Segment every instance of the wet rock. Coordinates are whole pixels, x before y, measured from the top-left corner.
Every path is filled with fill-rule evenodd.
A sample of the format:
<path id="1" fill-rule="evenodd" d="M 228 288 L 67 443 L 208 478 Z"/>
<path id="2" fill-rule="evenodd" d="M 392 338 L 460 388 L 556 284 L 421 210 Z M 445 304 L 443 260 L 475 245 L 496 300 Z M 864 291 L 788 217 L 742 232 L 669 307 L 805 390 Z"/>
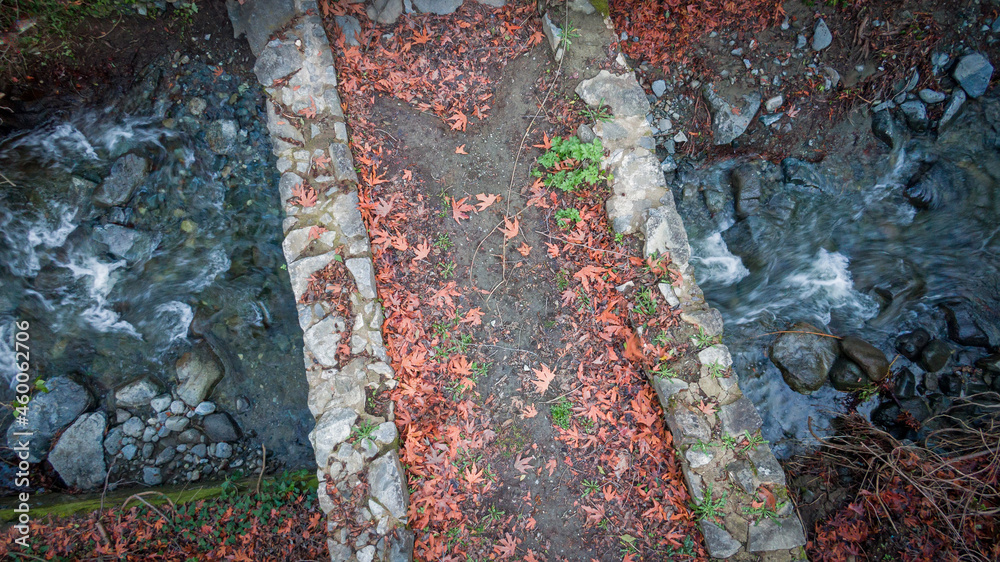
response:
<path id="1" fill-rule="evenodd" d="M 764 265 L 768 259 L 767 249 L 771 244 L 776 235 L 775 231 L 764 218 L 754 215 L 738 222 L 722 233 L 722 237 L 731 253 L 740 257 L 748 268 L 755 269 Z"/>
<path id="2" fill-rule="evenodd" d="M 941 370 L 946 366 L 954 351 L 948 344 L 939 339 L 935 339 L 927 344 L 921 353 L 920 364 L 927 371 L 933 373 Z"/>
<path id="3" fill-rule="evenodd" d="M 190 419 L 183 416 L 173 416 L 164 421 L 164 427 L 171 432 L 181 432 L 185 430 L 190 423 Z"/>
<path id="4" fill-rule="evenodd" d="M 366 7 L 366 13 L 371 20 L 381 24 L 394 24 L 403 11 L 403 7 L 402 0 L 374 0 Z M 431 10 L 419 8 L 421 4 L 427 6 L 426 0 L 423 2 L 415 2 L 419 10 L 425 12 Z M 462 0 L 456 0 L 460 5 Z M 441 1 L 434 4 L 444 4 Z M 451 12 L 442 12 L 446 14 Z"/>
<path id="5" fill-rule="evenodd" d="M 148 174 L 148 163 L 145 158 L 130 153 L 121 157 L 113 164 L 109 175 L 98 187 L 93 194 L 94 204 L 101 207 L 111 207 L 121 205 L 128 201 L 137 187 L 142 184 Z"/>
<path id="6" fill-rule="evenodd" d="M 982 96 L 988 88 L 994 69 L 985 55 L 978 53 L 973 53 L 964 56 L 959 60 L 952 72 L 953 76 L 969 97 L 976 98 Z"/>
<path id="7" fill-rule="evenodd" d="M 157 467 L 143 467 L 143 483 L 149 486 L 156 486 L 162 483 L 163 481 L 161 469 Z"/>
<path id="8" fill-rule="evenodd" d="M 890 429 L 894 427 L 898 424 L 899 415 L 901 411 L 899 407 L 892 401 L 882 402 L 872 413 L 871 418 L 872 423 L 885 429 Z"/>
<path id="9" fill-rule="evenodd" d="M 205 400 L 215 385 L 223 377 L 223 371 L 213 351 L 205 345 L 199 345 L 179 358 L 175 366 L 178 380 L 183 381 L 176 391 L 178 397 L 190 406 L 194 406 Z"/>
<path id="10" fill-rule="evenodd" d="M 734 192 L 736 218 L 742 219 L 754 214 L 759 210 L 762 191 L 760 174 L 756 167 L 751 164 L 741 164 L 732 170 L 731 180 Z"/>
<path id="11" fill-rule="evenodd" d="M 242 435 L 242 433 L 238 426 L 228 413 L 224 412 L 217 412 L 204 417 L 202 423 L 202 427 L 207 438 L 212 442 L 219 442 L 226 441 L 233 442 L 239 440 Z"/>
<path id="12" fill-rule="evenodd" d="M 108 246 L 108 251 L 114 256 L 125 259 L 131 263 L 141 263 L 147 261 L 159 245 L 163 234 L 140 231 L 115 224 L 108 224 L 95 227 L 93 231 L 94 239 Z"/>
<path id="13" fill-rule="evenodd" d="M 844 355 L 858 365 L 869 379 L 874 382 L 880 382 L 889 375 L 889 362 L 881 351 L 862 339 L 851 336 L 846 336 L 840 342 L 841 350 Z"/>
<path id="14" fill-rule="evenodd" d="M 941 103 L 947 99 L 947 95 L 941 92 L 929 89 L 921 89 L 918 94 L 919 97 L 924 103 L 931 104 Z"/>
<path id="15" fill-rule="evenodd" d="M 947 396 L 957 397 L 962 394 L 963 383 L 962 376 L 955 374 L 946 374 L 948 375 L 943 375 L 938 378 L 938 386 L 940 391 Z"/>
<path id="16" fill-rule="evenodd" d="M 233 27 L 234 39 L 246 33 L 248 42 L 253 53 L 259 56 L 272 35 L 278 30 L 286 25 L 296 14 L 294 0 L 270 0 L 266 2 L 240 2 L 236 0 L 227 0 L 226 5 L 229 17 Z"/>
<path id="17" fill-rule="evenodd" d="M 723 559 L 728 558 L 733 555 L 742 548 L 742 544 L 731 536 L 732 535 L 720 526 L 708 520 L 700 520 L 699 525 L 705 540 L 706 547 L 709 553 L 712 558 Z"/>
<path id="18" fill-rule="evenodd" d="M 154 412 L 159 413 L 164 411 L 168 409 L 172 401 L 171 397 L 168 395 L 163 395 L 155 398 L 150 401 L 150 406 Z"/>
<path id="19" fill-rule="evenodd" d="M 118 406 L 129 407 L 144 407 L 163 390 L 158 381 L 148 376 L 126 384 L 118 389 L 115 393 L 115 401 Z"/>
<path id="20" fill-rule="evenodd" d="M 621 75 L 614 75 L 603 69 L 597 76 L 591 79 L 582 81 L 577 87 L 575 91 L 588 105 L 595 107 L 602 103 L 610 106 L 614 116 L 618 117 L 631 116 L 644 116 L 649 113 L 650 105 L 642 88 L 637 82 L 633 73 L 628 73 Z"/>
<path id="21" fill-rule="evenodd" d="M 718 412 L 719 417 L 722 423 L 723 431 L 730 436 L 735 437 L 749 432 L 751 435 L 761 428 L 763 423 L 754 405 L 747 397 L 744 396 L 729 404 L 721 406 Z"/>
<path id="22" fill-rule="evenodd" d="M 915 361 L 919 359 L 921 352 L 931 339 L 930 334 L 922 328 L 918 328 L 912 332 L 902 334 L 896 339 L 895 348 L 898 352 L 911 361 Z"/>
<path id="23" fill-rule="evenodd" d="M 979 359 L 975 362 L 976 367 L 992 373 L 1000 373 L 1000 354 L 991 354 L 993 355 L 986 356 Z"/>
<path id="24" fill-rule="evenodd" d="M 888 109 L 875 112 L 872 118 L 872 131 L 875 137 L 883 142 L 891 148 L 895 148 L 902 143 L 902 135 L 900 130 Z"/>
<path id="25" fill-rule="evenodd" d="M 344 41 L 345 47 L 360 46 L 360 39 L 362 32 L 359 21 L 353 16 L 347 15 L 335 16 L 334 21 L 344 35 Z"/>
<path id="26" fill-rule="evenodd" d="M 742 96 L 742 103 L 737 102 L 738 107 L 723 98 L 717 92 L 713 83 L 707 83 L 702 90 L 703 96 L 710 108 L 712 113 L 713 144 L 718 145 L 728 144 L 743 134 L 752 121 L 761 106 L 761 95 L 757 92 Z"/>
<path id="27" fill-rule="evenodd" d="M 748 552 L 759 552 L 782 551 L 800 547 L 806 544 L 806 540 L 802 526 L 797 516 L 778 519 L 765 518 L 749 526 L 749 538 L 747 548 Z"/>
<path id="28" fill-rule="evenodd" d="M 229 155 L 233 153 L 237 147 L 237 139 L 239 131 L 239 126 L 235 120 L 227 119 L 215 121 L 209 125 L 205 133 L 205 139 L 210 149 L 217 154 L 225 155 Z"/>
<path id="29" fill-rule="evenodd" d="M 414 6 L 419 12 L 426 13 L 431 13 L 441 15 L 451 14 L 462 5 L 463 0 L 412 0 Z"/>
<path id="30" fill-rule="evenodd" d="M 67 485 L 85 490 L 96 488 L 103 484 L 106 474 L 103 445 L 106 418 L 103 412 L 82 415 L 64 431 L 47 457 L 51 465 Z"/>
<path id="31" fill-rule="evenodd" d="M 832 338 L 803 333 L 786 333 L 779 335 L 770 348 L 770 358 L 779 369 L 786 383 L 795 391 L 804 394 L 808 394 L 820 388 L 826 383 L 829 372 L 839 354 L 837 341 Z M 807 323 L 797 323 L 788 330 L 792 332 L 803 332 L 824 333 L 821 329 Z"/>
<path id="32" fill-rule="evenodd" d="M 963 177 L 957 169 L 943 162 L 935 163 L 912 184 L 906 188 L 904 193 L 908 200 L 915 208 L 923 210 L 932 210 L 941 208 L 953 202 L 959 197 L 965 182 Z"/>
<path id="33" fill-rule="evenodd" d="M 815 26 L 811 44 L 813 50 L 818 51 L 822 50 L 830 46 L 832 42 L 832 34 L 824 19 L 819 19 Z"/>
<path id="34" fill-rule="evenodd" d="M 28 462 L 37 463 L 44 459 L 52 440 L 57 433 L 72 423 L 85 411 L 93 405 L 93 399 L 86 389 L 66 377 L 57 377 L 45 382 L 49 392 L 34 393 L 28 409 L 26 425 L 12 424 L 7 433 L 7 442 L 9 447 L 18 446 L 21 440 L 13 432 L 32 432 L 32 437 L 27 440 Z"/>
<path id="35" fill-rule="evenodd" d="M 844 392 L 853 392 L 864 388 L 868 386 L 870 382 L 861 367 L 845 357 L 842 356 L 837 358 L 830 370 L 829 376 L 831 384 L 835 389 Z"/>
<path id="36" fill-rule="evenodd" d="M 915 131 L 920 132 L 926 130 L 929 124 L 929 119 L 927 113 L 925 104 L 918 100 L 913 100 L 902 103 L 899 107 L 904 116 L 909 127 Z"/>
<path id="37" fill-rule="evenodd" d="M 122 425 L 122 429 L 125 435 L 137 439 L 141 437 L 146 425 L 137 417 L 132 417 Z"/>
<path id="38" fill-rule="evenodd" d="M 203 98 L 195 97 L 188 101 L 187 107 L 188 113 L 195 117 L 200 117 L 204 112 L 207 108 L 207 102 Z"/>
<path id="39" fill-rule="evenodd" d="M 896 378 L 894 391 L 897 397 L 901 399 L 914 397 L 916 393 L 916 376 L 909 368 L 905 368 L 900 370 Z"/>
<path id="40" fill-rule="evenodd" d="M 902 410 L 912 415 L 915 420 L 921 423 L 930 417 L 931 411 L 925 400 L 924 399 L 917 397 L 902 398 L 901 396 L 900 405 L 902 406 Z"/>
<path id="41" fill-rule="evenodd" d="M 946 317 L 949 339 L 961 345 L 976 347 L 988 347 L 993 343 L 986 333 L 991 327 L 978 311 L 973 310 L 972 305 L 966 301 L 962 301 L 940 305 Z"/>
<path id="42" fill-rule="evenodd" d="M 783 180 L 786 184 L 790 184 L 814 188 L 824 191 L 829 191 L 829 182 L 823 172 L 816 166 L 808 162 L 795 158 L 784 158 L 781 163 L 781 168 Z"/>
<path id="43" fill-rule="evenodd" d="M 959 114 L 964 105 L 967 97 L 965 91 L 957 88 L 951 95 L 946 105 L 942 115 L 939 121 L 938 128 L 943 129 L 947 127 Z"/>

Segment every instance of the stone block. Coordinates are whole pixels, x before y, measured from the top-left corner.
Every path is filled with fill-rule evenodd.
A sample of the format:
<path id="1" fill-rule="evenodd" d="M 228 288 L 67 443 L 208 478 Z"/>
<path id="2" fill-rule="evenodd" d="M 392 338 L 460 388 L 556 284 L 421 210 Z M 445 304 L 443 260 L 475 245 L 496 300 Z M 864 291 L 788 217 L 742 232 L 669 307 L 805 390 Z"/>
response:
<path id="1" fill-rule="evenodd" d="M 746 431 L 752 435 L 762 427 L 762 421 L 755 407 L 751 401 L 744 396 L 730 404 L 722 406 L 719 410 L 719 415 L 725 434 L 734 437 L 742 436 Z"/>
<path id="2" fill-rule="evenodd" d="M 761 552 L 786 550 L 806 545 L 806 541 L 802 525 L 796 516 L 776 520 L 767 518 L 750 525 L 749 531 L 748 552 Z"/>

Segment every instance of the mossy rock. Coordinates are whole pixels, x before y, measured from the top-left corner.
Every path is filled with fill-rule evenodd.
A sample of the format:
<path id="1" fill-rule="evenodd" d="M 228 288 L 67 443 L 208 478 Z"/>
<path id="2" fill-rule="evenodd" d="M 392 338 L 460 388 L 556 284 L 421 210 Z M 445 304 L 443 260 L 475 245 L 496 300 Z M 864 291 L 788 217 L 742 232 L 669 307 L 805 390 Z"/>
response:
<path id="1" fill-rule="evenodd" d="M 609 7 L 608 0 L 590 0 L 591 5 L 599 12 L 602 16 L 607 17 L 609 16 Z"/>

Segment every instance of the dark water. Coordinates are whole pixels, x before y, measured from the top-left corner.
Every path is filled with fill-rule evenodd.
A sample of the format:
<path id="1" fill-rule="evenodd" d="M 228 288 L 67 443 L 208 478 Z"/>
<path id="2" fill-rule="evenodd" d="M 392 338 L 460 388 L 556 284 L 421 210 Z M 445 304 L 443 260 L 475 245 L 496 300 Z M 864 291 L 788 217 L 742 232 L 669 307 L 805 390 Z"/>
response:
<path id="1" fill-rule="evenodd" d="M 844 394 L 827 386 L 807 397 L 790 390 L 765 353 L 776 332 L 797 321 L 807 321 L 839 335 L 856 335 L 883 349 L 891 361 L 895 337 L 920 326 L 936 337 L 946 337 L 945 321 L 937 305 L 956 301 L 969 303 L 996 326 L 1000 300 L 1000 158 L 996 146 L 997 102 L 969 102 L 961 119 L 939 137 L 915 136 L 890 153 L 884 146 L 866 152 L 844 153 L 801 171 L 765 165 L 762 211 L 752 219 L 755 237 L 750 251 L 741 245 L 737 257 L 726 246 L 734 231 L 722 234 L 736 222 L 728 174 L 740 162 L 726 162 L 680 175 L 675 190 L 691 238 L 696 276 L 709 301 L 722 312 L 726 322 L 725 342 L 733 352 L 744 392 L 757 404 L 765 421 L 764 435 L 782 456 L 812 443 L 808 420 L 822 434 L 833 414 L 844 411 Z M 960 349 L 956 356 L 960 365 L 986 354 L 986 349 Z M 899 356 L 891 368 L 895 371 L 910 364 Z M 877 403 L 873 400 L 858 409 L 868 413 Z"/>
<path id="2" fill-rule="evenodd" d="M 227 363 L 226 376 L 209 399 L 234 415 L 245 431 L 289 465 L 303 464 L 311 457 L 306 435 L 313 421 L 306 407 L 300 333 L 281 248 L 281 216 L 270 149 L 262 123 L 260 94 L 228 75 L 218 79 L 207 65 L 192 63 L 180 73 L 150 69 L 134 92 L 102 109 L 77 109 L 51 118 L 34 129 L 15 133 L 0 141 L 0 333 L 0 377 L 9 383 L 14 372 L 11 339 L 14 320 L 31 322 L 32 367 L 42 379 L 68 374 L 86 381 L 100 401 L 107 397 L 115 386 L 144 374 L 153 376 L 170 387 L 177 383 L 173 367 L 179 355 L 206 340 Z M 125 205 L 105 209 L 92 203 L 95 187 L 107 176 L 113 163 L 126 151 L 148 160 L 149 174 Z M 213 124 L 224 119 L 236 124 L 227 149 L 209 141 Z M 133 242 L 130 250 L 117 256 L 107 242 L 124 232 Z M 4 400 L 11 392 L 4 383 Z"/>

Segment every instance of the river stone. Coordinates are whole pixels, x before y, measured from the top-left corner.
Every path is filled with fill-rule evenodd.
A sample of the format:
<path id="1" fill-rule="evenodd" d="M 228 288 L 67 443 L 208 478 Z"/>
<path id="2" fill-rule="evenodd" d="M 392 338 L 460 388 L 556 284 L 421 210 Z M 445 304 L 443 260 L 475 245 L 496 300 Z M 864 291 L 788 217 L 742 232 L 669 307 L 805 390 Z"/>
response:
<path id="1" fill-rule="evenodd" d="M 190 419 L 183 416 L 173 416 L 164 421 L 164 426 L 171 432 L 181 432 L 185 430 L 190 423 Z"/>
<path id="2" fill-rule="evenodd" d="M 131 407 L 144 407 L 155 397 L 162 391 L 162 387 L 156 380 L 147 376 L 126 384 L 118 389 L 115 393 L 115 401 L 118 406 Z"/>
<path id="3" fill-rule="evenodd" d="M 902 334 L 896 339 L 895 348 L 898 352 L 911 361 L 918 361 L 921 352 L 931 339 L 930 334 L 922 328 L 918 328 L 912 332 Z"/>
<path id="4" fill-rule="evenodd" d="M 728 558 L 733 555 L 742 548 L 742 544 L 731 536 L 732 535 L 720 526 L 710 521 L 702 519 L 699 523 L 709 554 L 712 558 L 723 559 Z"/>
<path id="5" fill-rule="evenodd" d="M 412 0 L 412 4 L 419 12 L 426 13 L 431 13 L 439 15 L 444 15 L 454 13 L 462 4 L 464 0 Z"/>
<path id="6" fill-rule="evenodd" d="M 149 486 L 156 486 L 162 483 L 163 479 L 162 478 L 161 469 L 157 467 L 147 467 L 149 466 L 143 468 L 143 483 Z"/>
<path id="7" fill-rule="evenodd" d="M 259 56 L 264 47 L 275 32 L 286 25 L 296 14 L 294 0 L 272 0 L 252 2 L 240 2 L 236 0 L 227 0 L 226 5 L 229 18 L 233 26 L 233 38 L 246 34 L 251 50 L 254 54 Z"/>
<path id="8" fill-rule="evenodd" d="M 892 116 L 891 111 L 886 109 L 874 113 L 871 126 L 873 135 L 891 148 L 896 148 L 902 141 L 902 134 Z"/>
<path id="9" fill-rule="evenodd" d="M 948 363 L 954 351 L 947 343 L 939 339 L 935 339 L 927 344 L 921 353 L 920 362 L 921 367 L 931 373 L 937 372 L 944 368 Z"/>
<path id="10" fill-rule="evenodd" d="M 366 13 L 371 20 L 381 24 L 393 24 L 403 12 L 403 5 L 402 0 L 372 0 L 366 8 Z M 460 4 L 462 0 L 457 0 Z"/>
<path id="11" fill-rule="evenodd" d="M 738 108 L 717 93 L 714 84 L 706 83 L 702 90 L 703 97 L 711 109 L 712 117 L 713 144 L 718 145 L 728 144 L 743 134 L 752 121 L 761 106 L 761 94 L 757 92 L 742 96 L 742 102 Z"/>
<path id="12" fill-rule="evenodd" d="M 231 444 L 224 442 L 220 442 L 215 445 L 214 452 L 214 456 L 221 459 L 226 459 L 230 458 L 233 454 L 233 449 Z"/>
<path id="13" fill-rule="evenodd" d="M 106 418 L 103 411 L 82 415 L 64 431 L 49 454 L 48 459 L 54 469 L 68 486 L 86 490 L 96 488 L 103 484 L 106 474 L 103 445 Z"/>
<path id="14" fill-rule="evenodd" d="M 763 423 L 753 403 L 747 397 L 743 396 L 733 402 L 720 407 L 718 414 L 722 424 L 723 431 L 729 436 L 736 437 L 748 433 L 752 435 L 761 428 Z"/>
<path id="15" fill-rule="evenodd" d="M 880 382 L 888 376 L 890 365 L 883 352 L 862 339 L 852 336 L 846 336 L 840 342 L 841 350 L 844 355 L 858 365 L 869 379 L 874 382 Z"/>
<path id="16" fill-rule="evenodd" d="M 811 44 L 813 50 L 818 51 L 822 50 L 830 46 L 832 42 L 832 34 L 824 19 L 819 19 L 815 26 Z"/>
<path id="17" fill-rule="evenodd" d="M 842 356 L 837 358 L 830 370 L 829 375 L 831 385 L 837 390 L 844 392 L 853 392 L 864 388 L 869 385 L 869 380 L 860 366 L 845 357 Z"/>
<path id="18" fill-rule="evenodd" d="M 202 425 L 205 434 L 211 442 L 231 442 L 239 440 L 242 435 L 242 433 L 239 427 L 227 412 L 217 412 L 204 417 Z"/>
<path id="19" fill-rule="evenodd" d="M 103 442 L 104 450 L 111 456 L 117 455 L 121 450 L 123 446 L 123 440 L 125 437 L 122 426 L 111 428 Z"/>
<path id="20" fill-rule="evenodd" d="M 973 53 L 964 56 L 960 59 L 953 70 L 953 76 L 967 94 L 974 99 L 983 95 L 988 87 L 994 70 L 988 59 L 983 54 Z"/>
<path id="21" fill-rule="evenodd" d="M 341 408 L 328 409 L 317 421 L 316 425 L 309 435 L 310 440 L 316 455 L 317 464 L 321 470 L 326 470 L 330 456 L 334 449 L 350 437 L 354 423 L 359 415 L 353 409 Z"/>
<path id="22" fill-rule="evenodd" d="M 975 362 L 975 366 L 986 371 L 993 373 L 1000 373 L 1000 353 L 997 353 L 980 358 Z"/>
<path id="23" fill-rule="evenodd" d="M 362 36 L 362 32 L 359 21 L 354 16 L 346 15 L 342 15 L 333 17 L 337 26 L 342 32 L 344 36 L 344 41 L 345 47 L 360 46 L 360 39 Z"/>
<path id="24" fill-rule="evenodd" d="M 205 139 L 210 149 L 217 154 L 224 155 L 228 155 L 233 153 L 237 147 L 237 137 L 239 130 L 239 126 L 235 120 L 227 119 L 215 121 L 209 125 L 205 133 Z"/>
<path id="25" fill-rule="evenodd" d="M 926 130 L 929 124 L 929 120 L 925 104 L 918 100 L 911 100 L 903 103 L 899 106 L 904 116 L 909 127 L 915 131 L 920 132 Z"/>
<path id="26" fill-rule="evenodd" d="M 163 449 L 157 456 L 154 462 L 154 466 L 161 466 L 170 462 L 175 457 L 176 453 L 176 449 L 172 446 L 168 446 Z"/>
<path id="27" fill-rule="evenodd" d="M 205 401 L 207 402 L 202 402 L 197 405 L 194 410 L 195 415 L 205 416 L 211 414 L 216 411 L 216 403 Z"/>
<path id="28" fill-rule="evenodd" d="M 656 255 L 663 256 L 669 254 L 671 260 L 682 271 L 691 260 L 691 251 L 686 232 L 681 218 L 674 205 L 665 205 L 649 209 L 647 219 L 644 226 L 644 233 L 646 238 L 644 246 L 644 256 L 649 257 Z"/>
<path id="29" fill-rule="evenodd" d="M 174 415 L 181 415 L 186 412 L 187 408 L 182 400 L 173 400 L 170 405 L 169 412 Z"/>
<path id="30" fill-rule="evenodd" d="M 735 208 L 737 219 L 743 219 L 758 212 L 762 193 L 761 178 L 760 173 L 756 167 L 748 162 L 735 167 L 731 173 L 731 182 L 734 190 Z"/>
<path id="31" fill-rule="evenodd" d="M 158 396 L 150 401 L 150 406 L 154 412 L 159 413 L 167 410 L 172 402 L 170 395 L 164 394 L 165 395 Z"/>
<path id="32" fill-rule="evenodd" d="M 946 105 L 938 125 L 939 130 L 948 126 L 959 114 L 967 98 L 965 91 L 956 88 L 952 93 Z"/>
<path id="33" fill-rule="evenodd" d="M 821 388 L 826 382 L 829 371 L 839 353 L 837 341 L 833 338 L 801 333 L 785 333 L 780 335 L 770 347 L 770 359 L 779 368 L 786 383 L 791 389 L 803 394 L 808 394 Z M 789 332 L 804 332 L 825 333 L 820 329 L 807 323 L 798 323 L 789 328 Z"/>
<path id="34" fill-rule="evenodd" d="M 137 417 L 132 417 L 121 426 L 125 435 L 137 439 L 141 437 L 146 425 Z"/>
<path id="35" fill-rule="evenodd" d="M 989 347 L 992 343 L 983 327 L 990 328 L 988 321 L 981 318 L 968 302 L 963 301 L 944 304 L 940 307 L 944 313 L 946 319 L 949 339 L 961 345 L 973 347 Z"/>
<path id="36" fill-rule="evenodd" d="M 783 105 L 784 101 L 783 95 L 779 95 L 769 98 L 765 103 L 765 110 L 769 113 L 773 113 L 779 108 Z"/>
<path id="37" fill-rule="evenodd" d="M 661 79 L 655 81 L 651 84 L 651 88 L 654 95 L 658 98 L 663 96 L 666 91 L 666 82 Z"/>
<path id="38" fill-rule="evenodd" d="M 764 518 L 749 526 L 749 539 L 747 547 L 748 552 L 761 552 L 782 551 L 800 547 L 807 543 L 801 523 L 796 516 L 779 519 Z"/>
<path id="39" fill-rule="evenodd" d="M 131 153 L 121 156 L 112 166 L 110 173 L 93 193 L 94 204 L 101 207 L 111 207 L 121 205 L 130 198 L 136 188 L 143 183 L 148 174 L 148 163 L 146 159 Z"/>
<path id="40" fill-rule="evenodd" d="M 617 117 L 622 117 L 632 115 L 644 117 L 650 111 L 650 105 L 644 91 L 637 81 L 633 72 L 615 76 L 606 70 L 601 70 L 599 74 L 593 78 L 581 82 L 574 91 L 589 105 L 595 107 L 602 103 L 611 107 L 612 114 Z"/>
<path id="41" fill-rule="evenodd" d="M 121 457 L 128 461 L 133 460 L 138 452 L 138 447 L 134 444 L 130 443 L 122 447 L 121 452 Z"/>
<path id="42" fill-rule="evenodd" d="M 175 366 L 177 379 L 183 381 L 176 391 L 177 396 L 187 404 L 191 406 L 195 406 L 206 399 L 215 385 L 223 376 L 223 371 L 214 353 L 208 346 L 199 345 L 179 358 Z"/>
<path id="43" fill-rule="evenodd" d="M 117 257 L 122 258 L 131 263 L 141 263 L 147 261 L 159 245 L 163 234 L 141 231 L 115 224 L 106 224 L 94 228 L 93 233 L 94 239 L 108 246 L 108 252 Z"/>
<path id="44" fill-rule="evenodd" d="M 942 102 L 947 99 L 947 95 L 942 92 L 924 88 L 920 90 L 918 93 L 919 98 L 924 102 L 928 104 L 934 104 Z"/>
<path id="45" fill-rule="evenodd" d="M 368 471 L 368 479 L 371 489 L 371 496 L 379 502 L 396 520 L 405 521 L 408 501 L 408 492 L 404 484 L 403 471 L 398 457 L 394 452 L 390 452 L 372 461 Z"/>
<path id="46" fill-rule="evenodd" d="M 72 423 L 85 411 L 93 405 L 93 399 L 86 389 L 66 377 L 57 377 L 45 382 L 48 392 L 37 392 L 33 394 L 27 414 L 27 421 L 26 425 L 12 424 L 7 433 L 7 442 L 10 447 L 17 447 L 22 438 L 15 436 L 14 432 L 32 432 L 31 438 L 27 440 L 28 462 L 37 463 L 44 459 L 53 438 L 58 432 Z"/>

